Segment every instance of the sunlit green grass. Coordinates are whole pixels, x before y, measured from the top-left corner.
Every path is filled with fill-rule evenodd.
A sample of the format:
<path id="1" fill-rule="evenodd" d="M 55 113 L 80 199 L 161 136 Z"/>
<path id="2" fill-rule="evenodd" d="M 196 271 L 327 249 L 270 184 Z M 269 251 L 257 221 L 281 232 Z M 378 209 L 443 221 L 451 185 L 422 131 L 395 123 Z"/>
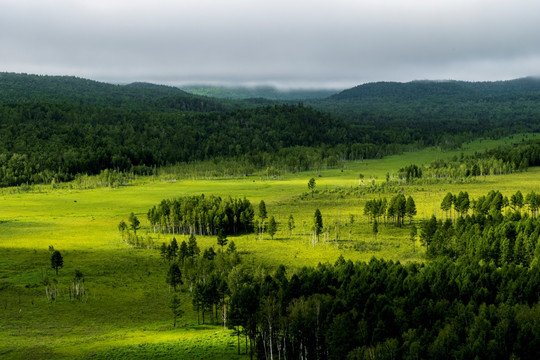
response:
<path id="1" fill-rule="evenodd" d="M 357 187 L 364 188 L 373 181 L 380 183 L 406 165 L 427 163 L 437 158 L 447 158 L 477 151 L 512 140 L 501 141 L 485 141 L 468 144 L 463 150 L 448 152 L 430 149 L 393 156 L 384 159 L 345 163 L 343 168 L 287 174 L 275 179 L 267 179 L 264 175 L 237 179 L 196 180 L 182 179 L 166 182 L 150 178 L 140 178 L 133 185 L 112 189 L 70 190 L 67 186 L 58 190 L 43 185 L 32 192 L 18 192 L 14 189 L 2 189 L 0 195 L 0 356 L 7 359 L 48 358 L 113 358 L 117 357 L 174 358 L 237 358 L 235 338 L 218 326 L 197 326 L 197 318 L 188 295 L 184 290 L 181 295 L 186 313 L 177 328 L 173 330 L 170 310 L 166 307 L 170 297 L 165 280 L 167 265 L 161 261 L 157 250 L 131 248 L 122 242 L 116 226 L 133 211 L 142 221 L 141 234 L 151 231 L 145 215 L 147 210 L 163 199 L 204 193 L 222 196 L 247 197 L 255 206 L 264 198 L 270 216 L 275 216 L 280 228 L 272 241 L 266 233 L 262 241 L 254 234 L 231 237 L 246 261 L 272 268 L 282 263 L 290 267 L 289 273 L 302 266 L 311 266 L 321 262 L 334 262 L 341 254 L 347 259 L 365 261 L 373 256 L 402 261 L 423 261 L 424 250 L 409 240 L 409 227 L 380 226 L 376 239 L 363 213 L 365 201 L 381 196 L 389 198 L 395 194 L 363 194 Z M 418 210 L 416 221 L 435 215 L 442 216 L 439 204 L 446 192 L 468 191 L 472 198 L 485 194 L 494 188 L 509 196 L 519 189 L 524 193 L 538 190 L 540 169 L 532 168 L 527 172 L 509 175 L 479 177 L 471 184 L 400 185 L 402 193 L 414 197 Z M 88 298 L 86 302 L 70 301 L 66 291 L 76 268 L 85 275 Z M 309 239 L 315 208 L 321 209 L 324 223 L 331 226 L 328 238 L 314 246 Z M 56 303 L 47 303 L 41 281 L 44 276 L 58 279 L 62 295 Z M 65 266 L 57 277 L 49 263 L 49 245 L 62 252 Z M 197 237 L 200 247 L 216 246 L 216 237 Z M 316 192 L 313 197 L 308 193 L 307 182 L 312 177 L 316 178 Z M 286 225 L 290 213 L 294 216 L 296 227 L 291 237 Z M 152 234 L 158 242 L 170 241 L 171 236 Z M 336 241 L 334 227 L 339 224 L 341 231 L 340 241 Z M 355 223 L 349 223 L 351 213 Z M 187 238 L 178 235 L 179 242 Z"/>

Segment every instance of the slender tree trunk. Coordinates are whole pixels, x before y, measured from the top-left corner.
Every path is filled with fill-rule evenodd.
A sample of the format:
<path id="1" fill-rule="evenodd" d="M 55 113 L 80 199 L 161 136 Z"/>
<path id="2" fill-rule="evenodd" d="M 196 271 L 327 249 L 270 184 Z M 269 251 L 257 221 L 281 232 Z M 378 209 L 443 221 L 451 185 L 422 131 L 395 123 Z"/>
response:
<path id="1" fill-rule="evenodd" d="M 237 340 L 238 350 L 238 354 L 240 354 L 240 326 L 237 326 Z"/>
<path id="2" fill-rule="evenodd" d="M 270 353 L 270 359 L 273 360 L 272 338 L 272 327 L 270 324 L 269 329 L 269 337 Z"/>

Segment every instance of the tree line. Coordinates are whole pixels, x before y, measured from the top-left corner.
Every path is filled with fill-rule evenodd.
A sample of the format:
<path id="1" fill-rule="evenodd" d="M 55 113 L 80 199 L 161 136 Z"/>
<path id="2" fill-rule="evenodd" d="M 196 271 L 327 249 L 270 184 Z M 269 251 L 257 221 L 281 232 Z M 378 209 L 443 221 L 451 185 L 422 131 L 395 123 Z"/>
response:
<path id="1" fill-rule="evenodd" d="M 236 160 L 242 167 L 243 176 L 260 169 L 273 168 L 277 170 L 300 171 L 315 168 L 336 167 L 340 161 L 374 158 L 425 146 L 431 143 L 399 137 L 408 131 L 429 136 L 428 129 L 434 128 L 431 123 L 397 125 L 399 133 L 393 134 L 388 130 L 351 123 L 304 106 L 286 105 L 265 106 L 256 108 L 197 113 L 185 112 L 138 111 L 119 108 L 103 108 L 70 103 L 20 103 L 0 106 L 0 186 L 7 186 L 36 183 L 47 183 L 73 180 L 77 174 L 97 174 L 106 169 L 135 174 L 157 173 L 159 168 L 181 163 Z M 476 159 L 478 170 L 472 164 L 469 170 L 453 171 L 458 175 L 512 172 L 528 162 L 517 158 L 502 163 Z M 440 170 L 452 165 L 439 164 L 439 176 L 452 172 Z M 454 131 L 461 133 L 467 130 L 459 128 Z M 532 165 L 534 159 L 530 156 L 528 163 Z M 319 128 L 327 129 L 323 134 Z"/>
<path id="2" fill-rule="evenodd" d="M 540 143 L 532 141 L 508 146 L 503 146 L 470 155 L 455 156 L 448 160 L 439 159 L 432 161 L 429 165 L 419 166 L 413 164 L 400 169 L 398 172 L 398 177 L 409 182 L 415 179 L 422 178 L 465 178 L 490 175 L 495 175 L 508 174 L 516 172 L 526 171 L 531 166 L 536 166 L 540 165 Z"/>

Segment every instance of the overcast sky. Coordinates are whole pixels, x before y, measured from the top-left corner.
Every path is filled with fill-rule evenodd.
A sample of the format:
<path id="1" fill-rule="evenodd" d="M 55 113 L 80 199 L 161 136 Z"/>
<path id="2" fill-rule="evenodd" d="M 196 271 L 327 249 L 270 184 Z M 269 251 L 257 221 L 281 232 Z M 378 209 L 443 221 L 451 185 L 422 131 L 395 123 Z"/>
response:
<path id="1" fill-rule="evenodd" d="M 147 81 L 166 84 L 207 83 L 241 85 L 266 84 L 284 87 L 324 87 L 343 88 L 374 81 L 408 81 L 417 79 L 502 80 L 540 74 L 540 1 L 532 0 L 188 0 L 0 0 L 0 71 L 78 76 L 108 82 Z"/>

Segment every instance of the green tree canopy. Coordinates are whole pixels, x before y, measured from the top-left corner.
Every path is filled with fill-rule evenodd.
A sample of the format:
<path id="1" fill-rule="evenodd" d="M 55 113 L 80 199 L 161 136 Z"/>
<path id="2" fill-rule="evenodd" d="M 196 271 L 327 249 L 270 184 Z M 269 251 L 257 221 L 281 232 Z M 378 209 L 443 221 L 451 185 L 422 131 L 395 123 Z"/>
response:
<path id="1" fill-rule="evenodd" d="M 173 287 L 174 291 L 176 291 L 178 286 L 183 284 L 182 278 L 182 274 L 178 266 L 178 264 L 174 263 L 170 266 L 168 273 L 167 274 L 166 282 L 169 286 Z"/>
<path id="2" fill-rule="evenodd" d="M 268 228 L 267 230 L 273 241 L 274 236 L 277 231 L 277 224 L 275 219 L 274 216 L 271 216 L 268 223 Z"/>
<path id="3" fill-rule="evenodd" d="M 313 196 L 314 191 L 316 184 L 316 182 L 314 178 L 311 178 L 308 182 L 308 189 L 311 190 L 312 198 Z"/>
<path id="4" fill-rule="evenodd" d="M 63 267 L 63 258 L 60 252 L 61 251 L 56 250 L 52 253 L 51 258 L 51 267 L 56 270 L 56 275 L 58 275 L 58 269 Z"/>

